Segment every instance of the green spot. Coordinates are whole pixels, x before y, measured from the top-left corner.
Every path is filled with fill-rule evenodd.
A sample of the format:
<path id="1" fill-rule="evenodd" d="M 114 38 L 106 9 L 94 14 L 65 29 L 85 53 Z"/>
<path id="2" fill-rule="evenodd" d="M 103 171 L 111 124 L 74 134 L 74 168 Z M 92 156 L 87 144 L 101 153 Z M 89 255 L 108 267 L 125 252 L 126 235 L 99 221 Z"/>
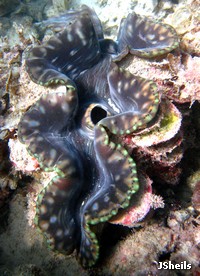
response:
<path id="1" fill-rule="evenodd" d="M 71 85 L 67 85 L 67 89 L 72 89 L 70 90 L 75 91 L 77 89 L 75 87 Z M 64 83 L 65 83 L 65 82 L 64 81 Z"/>
<path id="2" fill-rule="evenodd" d="M 117 210 L 112 210 L 111 213 L 112 215 L 116 215 L 117 214 Z"/>
<path id="3" fill-rule="evenodd" d="M 125 148 L 122 152 L 125 157 L 128 156 L 128 152 Z"/>
<path id="4" fill-rule="evenodd" d="M 137 174 L 137 171 L 134 169 L 131 170 L 131 171 L 134 175 Z"/>
<path id="5" fill-rule="evenodd" d="M 143 124 L 143 122 L 142 121 L 138 121 L 137 126 L 142 126 Z"/>
<path id="6" fill-rule="evenodd" d="M 139 187 L 139 183 L 136 184 L 136 183 L 133 185 L 134 191 L 138 191 L 140 186 Z"/>
<path id="7" fill-rule="evenodd" d="M 92 239 L 96 239 L 96 235 L 92 232 L 91 231 L 89 232 Z"/>
<path id="8" fill-rule="evenodd" d="M 157 105 L 155 106 L 153 106 L 151 113 L 155 114 L 157 111 L 157 107 L 158 109 Z"/>
<path id="9" fill-rule="evenodd" d="M 101 222 L 105 222 L 106 220 L 106 218 L 104 217 L 102 217 L 98 220 Z"/>
<path id="10" fill-rule="evenodd" d="M 145 118 L 146 123 L 147 122 L 151 121 L 153 117 L 149 114 L 149 116 L 148 114 Z"/>
<path id="11" fill-rule="evenodd" d="M 161 55 L 166 53 L 167 52 L 167 48 L 164 50 L 159 50 L 159 52 Z"/>
<path id="12" fill-rule="evenodd" d="M 111 142 L 110 143 L 109 145 L 111 149 L 115 149 L 116 146 L 115 143 Z"/>
<path id="13" fill-rule="evenodd" d="M 97 224 L 97 220 L 93 220 L 89 221 L 90 224 L 93 225 Z"/>
<path id="14" fill-rule="evenodd" d="M 35 224 L 38 225 L 38 216 L 35 216 L 34 221 Z"/>
<path id="15" fill-rule="evenodd" d="M 132 194 L 132 190 L 128 190 L 127 192 L 128 196 L 130 194 Z"/>
<path id="16" fill-rule="evenodd" d="M 38 200 L 41 202 L 43 197 L 44 196 L 40 193 L 38 196 Z"/>
<path id="17" fill-rule="evenodd" d="M 131 160 L 131 167 L 133 168 L 134 167 L 135 169 L 136 165 L 136 164 L 132 158 Z"/>
<path id="18" fill-rule="evenodd" d="M 112 131 L 110 131 L 114 134 L 117 134 L 117 129 L 112 129 Z"/>
<path id="19" fill-rule="evenodd" d="M 99 250 L 98 241 L 97 239 L 94 239 L 93 242 L 95 244 L 96 250 Z M 99 256 L 97 253 L 97 258 Z"/>
<path id="20" fill-rule="evenodd" d="M 127 201 L 125 201 L 122 205 L 123 208 L 125 208 L 129 206 L 129 200 Z"/>
<path id="21" fill-rule="evenodd" d="M 117 144 L 117 149 L 120 150 L 121 150 L 122 146 L 119 144 Z"/>
<path id="22" fill-rule="evenodd" d="M 107 139 L 104 140 L 104 145 L 108 146 L 107 145 L 109 144 L 109 140 Z"/>

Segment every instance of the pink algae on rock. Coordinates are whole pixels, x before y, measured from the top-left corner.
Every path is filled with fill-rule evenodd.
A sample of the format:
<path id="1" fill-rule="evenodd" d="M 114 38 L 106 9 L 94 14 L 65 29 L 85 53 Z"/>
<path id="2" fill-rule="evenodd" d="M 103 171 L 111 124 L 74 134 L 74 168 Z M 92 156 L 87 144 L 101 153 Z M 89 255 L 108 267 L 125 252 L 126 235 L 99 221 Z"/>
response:
<path id="1" fill-rule="evenodd" d="M 193 57 L 188 54 L 181 54 L 177 56 L 172 54 L 168 54 L 168 59 L 171 72 L 173 76 L 171 82 L 166 82 L 166 87 L 165 92 L 167 96 L 173 100 L 178 103 L 188 103 L 192 104 L 195 100 L 200 101 L 200 57 L 195 56 Z"/>
<path id="2" fill-rule="evenodd" d="M 144 175 L 140 175 L 140 178 L 139 176 L 141 186 L 139 192 L 135 195 L 133 195 L 131 199 L 130 206 L 124 210 L 122 210 L 114 217 L 108 222 L 110 222 L 114 224 L 119 224 L 124 226 L 133 227 L 139 222 L 144 219 L 145 216 L 147 215 L 151 208 L 155 209 L 160 208 L 164 208 L 164 202 L 161 196 L 156 195 L 152 193 L 152 182 L 148 176 Z"/>
<path id="3" fill-rule="evenodd" d="M 10 151 L 10 159 L 14 166 L 16 170 L 21 171 L 24 173 L 28 173 L 36 171 L 39 167 L 38 161 L 33 157 L 30 156 L 27 151 L 24 145 L 17 140 L 11 139 L 10 139 L 8 144 Z"/>

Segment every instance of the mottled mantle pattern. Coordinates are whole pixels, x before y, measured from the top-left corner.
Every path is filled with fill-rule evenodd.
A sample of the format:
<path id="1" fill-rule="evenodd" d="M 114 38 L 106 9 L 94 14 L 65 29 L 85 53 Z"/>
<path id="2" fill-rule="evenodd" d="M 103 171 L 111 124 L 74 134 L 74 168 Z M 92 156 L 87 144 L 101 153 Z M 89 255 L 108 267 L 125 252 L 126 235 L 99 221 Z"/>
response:
<path id="1" fill-rule="evenodd" d="M 28 150 L 46 171 L 55 171 L 57 174 L 38 197 L 36 223 L 45 234 L 50 245 L 53 249 L 69 254 L 76 248 L 81 265 L 86 267 L 94 265 L 98 259 L 99 245 L 92 226 L 107 221 L 118 213 L 120 209 L 128 207 L 132 194 L 138 193 L 140 186 L 136 163 L 117 139 L 120 135 L 129 134 L 146 127 L 156 114 L 159 107 L 160 95 L 155 84 L 151 81 L 137 77 L 118 67 L 116 63 L 129 53 L 143 57 L 153 57 L 170 52 L 178 46 L 178 39 L 175 31 L 170 26 L 154 22 L 133 13 L 122 20 L 117 38 L 117 42 L 104 38 L 101 24 L 95 12 L 84 5 L 81 10 L 68 12 L 64 17 L 66 26 L 64 30 L 44 44 L 35 47 L 30 51 L 26 61 L 27 70 L 32 80 L 41 85 L 65 85 L 65 92 L 56 92 L 42 96 L 25 114 L 22 118 L 18 129 L 18 135 L 21 142 L 26 144 Z"/>

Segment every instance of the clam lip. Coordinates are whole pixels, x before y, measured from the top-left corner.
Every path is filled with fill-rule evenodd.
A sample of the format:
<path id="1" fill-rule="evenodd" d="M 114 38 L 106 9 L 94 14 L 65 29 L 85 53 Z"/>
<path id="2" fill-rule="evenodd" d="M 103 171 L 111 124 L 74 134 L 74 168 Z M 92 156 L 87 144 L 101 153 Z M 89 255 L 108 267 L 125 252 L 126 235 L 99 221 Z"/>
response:
<path id="1" fill-rule="evenodd" d="M 113 224 L 117 224 L 125 226 L 132 227 L 138 222 L 142 220 L 146 216 L 150 209 L 152 205 L 153 201 L 152 186 L 152 182 L 147 175 L 141 174 L 140 172 L 140 178 L 139 176 L 140 184 L 140 188 L 137 194 L 133 195 L 130 202 L 130 206 L 126 209 L 125 210 L 121 210 L 116 216 L 112 217 L 110 221 L 109 222 Z"/>
<path id="2" fill-rule="evenodd" d="M 134 144 L 138 147 L 147 147 L 168 141 L 176 135 L 180 130 L 182 120 L 182 116 L 180 112 L 175 106 L 174 104 L 167 100 L 163 100 L 160 105 L 160 113 L 159 117 L 162 119 L 158 122 L 157 126 L 152 127 L 149 131 L 147 127 L 146 131 L 138 135 L 133 135 L 131 139 Z"/>
<path id="3" fill-rule="evenodd" d="M 82 10 L 76 11 L 71 11 L 62 16 L 66 21 L 64 30 L 41 45 L 35 47 L 30 51 L 26 61 L 27 70 L 33 81 L 43 85 L 47 85 L 58 80 L 62 81 L 66 83 L 73 81 L 85 70 L 91 68 L 101 60 L 102 55 L 110 55 L 114 61 L 120 60 L 129 53 L 143 57 L 153 57 L 167 53 L 178 47 L 179 42 L 178 37 L 174 29 L 168 25 L 157 23 L 146 18 L 145 19 L 134 13 L 128 15 L 127 18 L 122 20 L 117 38 L 117 42 L 104 38 L 101 24 L 95 12 L 87 6 L 83 6 Z M 55 22 L 59 21 L 57 18 Z"/>
<path id="4" fill-rule="evenodd" d="M 83 266 L 91 266 L 96 263 L 99 253 L 99 244 L 91 226 L 107 221 L 117 214 L 120 209 L 128 208 L 133 194 L 137 200 L 138 190 L 143 194 L 145 189 L 141 189 L 142 183 L 138 176 L 136 163 L 125 148 L 118 141 L 118 136 L 133 133 L 144 128 L 156 115 L 160 101 L 160 95 L 154 83 L 135 76 L 120 68 L 112 61 L 119 60 L 129 52 L 144 57 L 151 57 L 169 52 L 177 46 L 177 38 L 174 30 L 169 26 L 152 22 L 133 13 L 122 21 L 120 28 L 117 42 L 110 40 L 104 39 L 101 24 L 95 12 L 85 5 L 81 10 L 69 12 L 65 15 L 67 27 L 56 36 L 39 46 L 34 47 L 30 52 L 26 60 L 27 71 L 32 80 L 41 85 L 61 84 L 66 86 L 66 91 L 44 95 L 25 113 L 20 122 L 18 134 L 21 142 L 26 144 L 29 151 L 46 171 L 55 171 L 57 174 L 38 196 L 36 216 L 35 222 L 46 236 L 51 247 L 58 251 L 65 251 L 68 255 L 77 248 L 79 259 Z M 149 204 L 145 204 L 146 208 L 144 214 L 148 212 Z M 150 180 L 146 182 L 150 193 Z M 150 28 L 153 33 L 149 33 Z"/>

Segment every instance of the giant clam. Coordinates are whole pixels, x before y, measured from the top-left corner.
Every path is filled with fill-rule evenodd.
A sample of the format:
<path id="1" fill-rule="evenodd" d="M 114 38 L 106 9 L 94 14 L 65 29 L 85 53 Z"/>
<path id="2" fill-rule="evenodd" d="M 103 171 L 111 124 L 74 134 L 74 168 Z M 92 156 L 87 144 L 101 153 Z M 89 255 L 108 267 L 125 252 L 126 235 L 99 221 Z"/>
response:
<path id="1" fill-rule="evenodd" d="M 117 62 L 129 53 L 143 57 L 153 57 L 170 52 L 178 46 L 178 38 L 174 29 L 167 25 L 144 18 L 134 13 L 129 14 L 121 23 L 116 41 L 104 38 L 100 21 L 94 11 L 84 5 L 81 10 L 68 12 L 63 16 L 66 20 L 66 25 L 63 31 L 42 44 L 31 49 L 26 60 L 27 71 L 32 80 L 43 86 L 56 85 L 64 85 L 63 92 L 56 92 L 44 95 L 23 115 L 19 124 L 18 135 L 21 142 L 26 144 L 29 153 L 37 159 L 41 167 L 48 171 L 55 171 L 57 174 L 38 196 L 37 207 L 36 223 L 45 234 L 49 243 L 53 249 L 69 254 L 76 248 L 81 264 L 85 267 L 94 265 L 98 259 L 99 247 L 93 226 L 107 221 L 116 215 L 118 211 L 128 207 L 132 196 L 140 191 L 140 182 L 136 163 L 127 150 L 118 140 L 119 136 L 131 134 L 143 129 L 149 124 L 156 115 L 159 108 L 160 94 L 154 82 L 133 75 L 129 72 L 117 66 Z"/>

